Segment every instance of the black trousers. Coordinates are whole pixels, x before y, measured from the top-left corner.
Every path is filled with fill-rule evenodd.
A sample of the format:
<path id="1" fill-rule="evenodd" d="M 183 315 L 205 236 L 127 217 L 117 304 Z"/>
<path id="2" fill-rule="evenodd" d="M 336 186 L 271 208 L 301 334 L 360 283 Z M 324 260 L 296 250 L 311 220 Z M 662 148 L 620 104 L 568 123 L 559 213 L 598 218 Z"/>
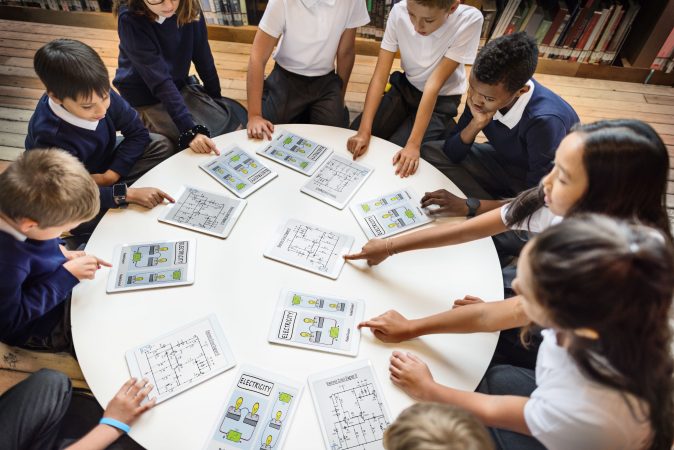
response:
<path id="1" fill-rule="evenodd" d="M 282 123 L 307 123 L 340 127 L 346 127 L 348 123 L 348 111 L 345 107 L 342 95 L 343 81 L 334 71 L 318 77 L 305 76 L 293 73 L 276 64 L 269 76 L 265 79 L 262 98 L 262 114 L 264 118 L 275 124 Z"/>
<path id="2" fill-rule="evenodd" d="M 372 134 L 402 147 L 406 145 L 412 130 L 421 99 L 423 93 L 414 87 L 407 79 L 403 72 L 394 72 L 390 77 L 391 89 L 385 93 L 375 115 L 372 127 Z M 461 99 L 460 95 L 453 96 L 438 96 L 429 124 L 424 135 L 423 142 L 444 139 L 455 124 L 453 119 L 457 114 L 457 109 Z M 354 130 L 358 130 L 363 114 L 359 114 L 349 127 Z"/>

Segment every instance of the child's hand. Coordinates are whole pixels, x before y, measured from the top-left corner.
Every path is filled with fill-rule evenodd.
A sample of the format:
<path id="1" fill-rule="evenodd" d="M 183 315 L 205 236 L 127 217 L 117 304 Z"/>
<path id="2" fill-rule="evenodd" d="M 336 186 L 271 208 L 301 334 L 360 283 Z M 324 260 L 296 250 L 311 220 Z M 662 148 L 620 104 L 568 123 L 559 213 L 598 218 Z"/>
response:
<path id="1" fill-rule="evenodd" d="M 94 279 L 96 271 L 102 267 L 100 266 L 112 267 L 111 264 L 92 255 L 84 255 L 72 259 L 63 264 L 63 267 L 79 280 L 88 279 Z"/>
<path id="2" fill-rule="evenodd" d="M 156 397 L 142 405 L 141 404 L 151 391 L 154 386 L 144 379 L 138 380 L 131 378 L 126 382 L 108 404 L 104 412 L 103 417 L 114 419 L 130 426 L 145 412 L 153 407 L 156 402 Z"/>
<path id="3" fill-rule="evenodd" d="M 466 199 L 461 198 L 451 193 L 444 189 L 440 189 L 432 192 L 426 192 L 421 201 L 422 208 L 426 208 L 431 205 L 437 205 L 439 208 L 429 210 L 429 214 L 434 215 L 443 215 L 452 217 L 459 216 L 467 216 L 468 212 L 468 207 L 466 203 Z"/>
<path id="4" fill-rule="evenodd" d="M 458 299 L 454 301 L 452 308 L 457 308 L 463 306 L 471 305 L 480 303 L 484 303 L 485 302 L 481 298 L 469 295 L 465 295 L 463 299 Z"/>
<path id="5" fill-rule="evenodd" d="M 165 199 L 172 203 L 176 201 L 168 194 L 154 187 L 146 187 L 144 188 L 128 188 L 126 199 L 128 203 L 138 204 L 139 205 L 151 209 L 156 206 L 163 203 L 164 199 Z"/>
<path id="6" fill-rule="evenodd" d="M 466 103 L 467 104 L 473 117 L 472 121 L 473 121 L 481 131 L 484 128 L 490 123 L 494 116 L 496 111 L 490 112 L 483 112 L 473 103 L 472 98 L 472 91 L 469 87 Z"/>
<path id="7" fill-rule="evenodd" d="M 435 384 L 431 373 L 426 364 L 413 354 L 394 351 L 390 359 L 390 378 L 393 383 L 414 399 L 418 401 L 426 401 L 433 400 L 430 394 L 432 386 Z"/>
<path id="8" fill-rule="evenodd" d="M 271 140 L 274 129 L 274 125 L 269 121 L 265 119 L 260 115 L 256 115 L 249 118 L 247 128 L 248 137 L 254 139 L 265 139 Z"/>
<path id="9" fill-rule="evenodd" d="M 413 175 L 417 170 L 419 166 L 420 150 L 420 146 L 408 142 L 405 147 L 395 154 L 392 161 L 393 165 L 396 165 L 396 169 L 395 174 L 403 178 Z"/>
<path id="10" fill-rule="evenodd" d="M 353 160 L 355 160 L 366 152 L 369 146 L 371 135 L 372 134 L 368 133 L 359 131 L 357 133 L 349 138 L 347 142 L 347 148 L 349 152 L 353 154 Z"/>
<path id="11" fill-rule="evenodd" d="M 362 247 L 361 252 L 347 255 L 343 255 L 345 260 L 359 260 L 363 259 L 367 260 L 367 265 L 372 266 L 377 265 L 385 260 L 389 256 L 386 247 L 386 241 L 382 239 L 371 239 Z"/>
<path id="12" fill-rule="evenodd" d="M 87 252 L 81 251 L 71 251 L 66 249 L 64 245 L 59 245 L 61 251 L 68 261 L 78 257 L 85 256 Z"/>
<path id="13" fill-rule="evenodd" d="M 217 155 L 221 155 L 215 144 L 208 136 L 201 134 L 197 134 L 192 140 L 189 145 L 189 148 L 196 153 L 209 154 L 212 152 Z"/>
<path id="14" fill-rule="evenodd" d="M 373 334 L 380 340 L 387 343 L 398 343 L 416 337 L 412 330 L 411 321 L 407 319 L 395 310 L 390 310 L 383 314 L 358 324 L 358 328 L 370 328 Z"/>

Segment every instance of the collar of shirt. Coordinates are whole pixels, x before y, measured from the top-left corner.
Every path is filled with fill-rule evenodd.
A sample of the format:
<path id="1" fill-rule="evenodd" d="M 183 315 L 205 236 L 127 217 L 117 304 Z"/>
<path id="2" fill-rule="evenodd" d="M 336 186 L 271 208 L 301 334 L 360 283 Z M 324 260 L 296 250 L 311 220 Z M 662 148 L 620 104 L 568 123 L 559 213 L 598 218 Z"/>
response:
<path id="1" fill-rule="evenodd" d="M 154 20 L 160 25 L 164 23 L 164 22 L 167 18 L 163 16 L 156 16 L 158 17 Z"/>
<path id="2" fill-rule="evenodd" d="M 91 121 L 80 118 L 67 111 L 67 110 L 60 105 L 56 103 L 49 97 L 48 102 L 50 108 L 56 116 L 70 124 L 88 130 L 95 131 L 98 125 L 99 121 Z"/>
<path id="3" fill-rule="evenodd" d="M 6 221 L 0 217 L 0 231 L 3 231 L 9 234 L 19 241 L 25 241 L 28 237 L 21 233 L 13 227 Z"/>
<path id="4" fill-rule="evenodd" d="M 505 115 L 498 111 L 494 114 L 493 120 L 498 120 L 510 129 L 514 128 L 518 124 L 522 117 L 523 113 L 531 98 L 534 90 L 534 84 L 532 80 L 530 80 L 525 84 L 530 87 L 529 91 L 519 97 L 515 103 Z"/>
<path id="5" fill-rule="evenodd" d="M 301 0 L 305 7 L 310 8 L 317 4 L 322 3 L 332 6 L 336 3 L 336 0 Z"/>

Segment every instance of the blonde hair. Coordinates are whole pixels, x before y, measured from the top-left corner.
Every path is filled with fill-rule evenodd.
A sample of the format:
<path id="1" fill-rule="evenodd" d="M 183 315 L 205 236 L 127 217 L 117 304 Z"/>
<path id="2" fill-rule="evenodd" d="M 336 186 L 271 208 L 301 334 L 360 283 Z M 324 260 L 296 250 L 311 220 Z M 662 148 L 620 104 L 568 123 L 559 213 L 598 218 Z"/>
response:
<path id="1" fill-rule="evenodd" d="M 486 429 L 477 419 L 467 412 L 454 406 L 435 403 L 418 403 L 402 411 L 397 419 L 385 430 L 383 442 L 385 450 L 494 450 L 494 445 L 490 438 Z"/>
<path id="2" fill-rule="evenodd" d="M 64 225 L 68 223 L 88 221 L 95 217 L 100 208 L 99 189 L 86 169 L 78 159 L 63 150 L 57 149 L 39 149 L 27 151 L 0 174 L 0 212 L 12 220 L 29 219 L 34 220 L 42 228 Z"/>
<path id="3" fill-rule="evenodd" d="M 190 22 L 199 21 L 202 10 L 199 0 L 181 0 L 175 14 L 177 17 L 177 23 L 180 27 Z M 157 19 L 157 15 L 150 11 L 144 0 L 113 0 L 113 4 L 112 11 L 115 16 L 118 16 L 119 10 L 122 6 L 127 6 L 130 12 L 147 17 L 149 20 L 153 21 Z"/>

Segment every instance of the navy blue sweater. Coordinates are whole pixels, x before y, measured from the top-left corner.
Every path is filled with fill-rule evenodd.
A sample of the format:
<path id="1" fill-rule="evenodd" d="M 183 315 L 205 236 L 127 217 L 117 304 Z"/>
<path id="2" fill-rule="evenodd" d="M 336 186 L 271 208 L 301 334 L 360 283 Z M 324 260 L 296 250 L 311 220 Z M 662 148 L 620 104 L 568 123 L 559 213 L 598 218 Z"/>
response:
<path id="1" fill-rule="evenodd" d="M 109 169 L 115 171 L 123 178 L 142 155 L 150 141 L 149 133 L 140 120 L 137 112 L 122 98 L 114 91 L 110 89 L 110 106 L 107 111 L 105 118 L 99 121 L 97 128 L 93 131 L 70 124 L 56 115 L 48 104 L 48 98 L 46 94 L 40 99 L 28 126 L 28 132 L 25 142 L 26 149 L 56 147 L 64 149 L 79 159 L 91 174 L 103 173 Z M 112 194 L 112 187 L 100 187 L 101 209 L 116 207 Z M 122 142 L 116 146 L 116 131 L 120 131 L 124 137 Z"/>
<path id="2" fill-rule="evenodd" d="M 568 133 L 573 125 L 579 121 L 577 114 L 569 104 L 556 94 L 532 79 L 534 86 L 534 91 L 518 124 L 511 129 L 499 121 L 493 119 L 482 131 L 497 153 L 497 158 L 505 165 L 520 167 L 526 170 L 526 187 L 534 187 L 551 170 L 556 150 L 560 142 Z M 469 124 L 473 117 L 469 108 L 465 107 L 457 125 L 444 144 L 444 153 L 455 163 L 459 163 L 468 153 L 472 144 L 465 144 L 461 141 L 460 132 Z"/>
<path id="3" fill-rule="evenodd" d="M 80 281 L 63 267 L 66 259 L 60 249 L 58 239 L 41 241 L 28 239 L 24 241 L 20 241 L 4 231 L 0 231 L 0 282 L 0 340 L 11 345 L 19 345 L 25 342 L 29 334 L 41 334 L 46 337 L 50 330 L 43 329 L 35 322 L 65 300 Z"/>
<path id="4" fill-rule="evenodd" d="M 193 62 L 208 94 L 215 99 L 221 97 L 219 79 L 208 41 L 206 24 L 202 13 L 199 20 L 178 27 L 176 15 L 168 18 L 161 24 L 146 17 L 134 14 L 125 7 L 120 9 L 118 20 L 119 48 L 118 66 L 113 84 L 124 98 L 134 107 L 152 105 L 161 102 L 181 133 L 194 127 L 195 123 L 185 104 L 179 91 L 184 87 L 189 73 L 191 63 Z"/>

